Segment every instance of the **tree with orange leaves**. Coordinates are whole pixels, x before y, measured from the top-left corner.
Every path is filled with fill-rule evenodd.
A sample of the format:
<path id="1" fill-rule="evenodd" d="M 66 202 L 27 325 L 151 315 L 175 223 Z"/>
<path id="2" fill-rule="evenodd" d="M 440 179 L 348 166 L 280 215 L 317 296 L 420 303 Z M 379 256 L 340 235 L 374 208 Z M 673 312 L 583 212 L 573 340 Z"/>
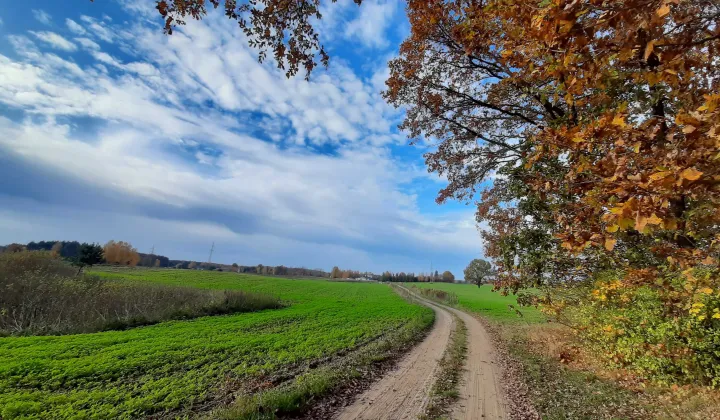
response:
<path id="1" fill-rule="evenodd" d="M 436 151 L 425 155 L 429 170 L 447 176 L 450 184 L 438 195 L 438 203 L 453 198 L 472 201 L 481 189 L 477 220 L 490 226 L 484 233 L 487 252 L 499 269 L 498 284 L 508 290 L 556 283 L 545 297 L 546 308 L 559 315 L 568 307 L 567 286 L 599 282 L 591 297 L 599 307 L 629 311 L 641 294 L 662 302 L 652 314 L 669 336 L 644 338 L 643 346 L 654 340 L 667 340 L 656 354 L 663 367 L 643 366 L 648 372 L 669 367 L 720 385 L 719 359 L 707 351 L 717 344 L 720 322 L 720 282 L 717 265 L 720 254 L 720 124 L 720 2 L 709 0 L 542 1 L 494 0 L 478 2 L 454 1 L 410 1 L 408 11 L 412 27 L 411 36 L 402 44 L 400 57 L 392 61 L 386 96 L 391 103 L 408 109 L 403 126 L 413 138 L 433 138 L 440 141 Z M 613 354 L 615 359 L 638 366 L 631 349 Z M 605 331 L 623 331 L 645 324 L 640 313 L 632 323 Z M 600 272 L 613 272 L 609 286 L 594 277 Z M 602 335 L 620 348 L 623 333 Z M 600 317 L 587 316 L 584 321 L 596 327 Z M 680 368 L 676 360 L 688 362 Z"/>
<path id="2" fill-rule="evenodd" d="M 131 244 L 127 242 L 110 240 L 108 243 L 106 243 L 103 249 L 105 261 L 110 264 L 131 266 L 132 267 L 136 266 L 140 259 L 138 252 Z"/>

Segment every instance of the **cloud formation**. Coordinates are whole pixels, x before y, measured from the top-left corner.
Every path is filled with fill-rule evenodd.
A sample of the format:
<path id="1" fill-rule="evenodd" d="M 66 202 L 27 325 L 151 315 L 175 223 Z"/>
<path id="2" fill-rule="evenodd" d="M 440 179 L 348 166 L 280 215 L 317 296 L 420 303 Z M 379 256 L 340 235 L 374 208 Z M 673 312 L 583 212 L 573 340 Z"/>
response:
<path id="1" fill-rule="evenodd" d="M 14 164 L 24 180 L 33 180 L 34 188 L 0 188 L 4 212 L 0 212 L 0 233 L 16 240 L 67 238 L 74 233 L 81 240 L 129 239 L 139 246 L 163 242 L 170 257 L 192 258 L 209 240 L 224 244 L 226 259 L 242 253 L 243 263 L 288 264 L 328 267 L 337 264 L 360 269 L 420 271 L 432 255 L 458 265 L 481 250 L 470 211 L 430 215 L 421 212 L 411 184 L 430 181 L 417 169 L 417 160 L 402 159 L 392 153 L 393 147 L 403 143 L 404 136 L 395 129 L 400 115 L 379 97 L 377 73 L 363 74 L 338 58 L 328 70 L 319 69 L 308 83 L 300 78 L 288 79 L 270 63 L 259 64 L 234 24 L 216 13 L 203 22 L 191 22 L 169 38 L 142 16 L 135 16 L 133 26 L 112 24 L 120 19 L 69 16 L 65 21 L 67 31 L 14 34 L 9 38 L 17 57 L 0 55 L 0 104 L 22 112 L 18 118 L 0 118 L 0 147 L 8 153 L 4 172 Z M 389 24 L 370 20 L 394 13 L 394 4 L 373 3 L 352 22 L 358 22 L 351 34 L 362 37 L 370 47 L 384 44 L 378 38 Z M 129 13 L 145 13 L 145 8 L 130 4 Z"/>

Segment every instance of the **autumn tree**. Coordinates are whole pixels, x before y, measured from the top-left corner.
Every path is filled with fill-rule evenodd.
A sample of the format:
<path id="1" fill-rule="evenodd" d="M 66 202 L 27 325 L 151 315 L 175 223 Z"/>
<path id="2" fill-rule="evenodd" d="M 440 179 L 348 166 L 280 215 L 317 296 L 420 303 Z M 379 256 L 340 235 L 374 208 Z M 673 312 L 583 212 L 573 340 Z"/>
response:
<path id="1" fill-rule="evenodd" d="M 188 269 L 193 269 L 197 268 L 197 263 L 193 261 L 194 262 L 190 262 L 189 266 L 188 264 Z"/>
<path id="2" fill-rule="evenodd" d="M 52 257 L 56 258 L 60 258 L 62 250 L 63 246 L 62 242 L 57 241 L 52 247 L 50 252 Z"/>
<path id="3" fill-rule="evenodd" d="M 464 277 L 466 282 L 474 283 L 479 286 L 485 283 L 488 278 L 494 275 L 494 271 L 492 265 L 487 261 L 483 259 L 473 259 L 464 270 Z"/>
<path id="4" fill-rule="evenodd" d="M 442 281 L 445 282 L 451 283 L 454 282 L 455 278 L 453 274 L 449 271 L 444 271 L 442 274 Z"/>
<path id="5" fill-rule="evenodd" d="M 21 252 L 26 250 L 26 247 L 20 244 L 14 243 L 13 243 L 6 246 L 4 252 L 8 253 L 12 253 Z"/>
<path id="6" fill-rule="evenodd" d="M 136 249 L 132 247 L 132 245 L 126 242 L 110 240 L 103 248 L 106 261 L 110 264 L 121 265 L 125 265 L 133 267 L 140 261 L 140 257 Z"/>
<path id="7" fill-rule="evenodd" d="M 719 378 L 713 367 L 720 361 L 705 351 L 710 335 L 699 335 L 690 340 L 682 330 L 710 331 L 720 317 L 720 302 L 714 297 L 720 287 L 717 262 L 720 252 L 720 92 L 720 67 L 718 62 L 720 2 L 709 0 L 657 0 L 528 2 L 517 0 L 493 0 L 481 2 L 408 2 L 411 34 L 401 47 L 400 56 L 391 62 L 386 99 L 408 110 L 402 126 L 413 139 L 437 139 L 437 148 L 425 156 L 429 170 L 447 177 L 448 185 L 438 194 L 438 203 L 451 198 L 472 201 L 479 197 L 478 221 L 485 224 L 486 253 L 498 269 L 498 286 L 508 291 L 556 282 L 559 287 L 544 297 L 545 308 L 567 309 L 566 295 L 552 295 L 572 284 L 592 285 L 598 273 L 612 272 L 616 278 L 593 292 L 599 303 L 628 309 L 635 290 L 650 293 L 662 302 L 660 322 L 667 323 L 667 344 L 655 352 L 665 366 Z M 635 363 L 633 352 L 622 353 L 625 363 Z M 622 332 L 641 324 L 640 314 L 637 323 L 617 327 Z M 697 346 L 677 353 L 683 342 Z M 587 316 L 588 322 L 598 325 L 600 317 Z"/>

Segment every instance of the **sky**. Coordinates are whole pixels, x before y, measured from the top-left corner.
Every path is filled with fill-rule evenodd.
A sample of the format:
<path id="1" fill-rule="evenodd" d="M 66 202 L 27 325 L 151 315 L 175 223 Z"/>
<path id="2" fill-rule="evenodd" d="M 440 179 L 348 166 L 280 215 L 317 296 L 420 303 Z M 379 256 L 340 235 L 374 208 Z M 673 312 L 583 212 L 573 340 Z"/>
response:
<path id="1" fill-rule="evenodd" d="M 0 189 L 0 244 L 46 240 L 73 240 L 103 243 L 111 239 L 129 241 L 141 252 L 154 251 L 174 259 L 205 261 L 214 242 L 214 262 L 296 266 L 329 270 L 334 265 L 353 270 L 421 272 L 451 270 L 459 279 L 470 259 L 481 257 L 483 249 L 474 219 L 474 208 L 461 203 L 436 204 L 434 198 L 446 181 L 426 170 L 422 155 L 432 149 L 432 139 L 423 139 L 420 146 L 409 146 L 406 134 L 398 130 L 404 111 L 387 105 L 381 95 L 388 74 L 387 62 L 398 54 L 399 45 L 410 30 L 400 1 L 365 0 L 360 8 L 349 0 L 327 5 L 317 29 L 331 58 L 329 68 L 316 68 L 308 82 L 302 76 L 289 79 L 272 62 L 258 63 L 256 51 L 249 48 L 237 24 L 212 10 L 204 21 L 192 21 L 166 37 L 152 0 L 110 0 L 59 2 L 52 0 L 0 3 Z"/>

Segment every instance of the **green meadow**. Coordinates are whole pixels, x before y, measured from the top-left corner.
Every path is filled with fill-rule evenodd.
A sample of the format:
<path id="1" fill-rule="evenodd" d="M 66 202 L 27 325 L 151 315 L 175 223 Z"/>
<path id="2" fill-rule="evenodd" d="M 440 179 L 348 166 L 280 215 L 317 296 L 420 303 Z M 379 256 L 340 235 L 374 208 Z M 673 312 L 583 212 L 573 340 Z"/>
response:
<path id="1" fill-rule="evenodd" d="M 458 299 L 458 306 L 470 312 L 474 312 L 480 315 L 488 317 L 492 320 L 510 323 L 519 322 L 535 323 L 544 321 L 544 317 L 536 308 L 528 307 L 518 307 L 515 296 L 510 295 L 504 296 L 499 292 L 493 292 L 493 287 L 489 285 L 478 286 L 471 284 L 445 283 L 405 283 L 409 286 L 414 286 L 422 288 L 429 288 L 454 293 Z M 520 317 L 512 307 L 519 310 L 522 315 Z"/>
<path id="2" fill-rule="evenodd" d="M 280 297 L 287 307 L 255 312 L 164 322 L 155 325 L 119 331 L 57 336 L 0 337 L 0 419 L 26 418 L 134 418 L 156 415 L 173 417 L 193 412 L 243 392 L 250 392 L 280 377 L 298 374 L 328 357 L 342 353 L 412 323 L 431 324 L 434 315 L 429 309 L 407 303 L 386 285 L 285 279 L 228 273 L 186 270 L 135 270 L 96 272 L 100 276 L 119 281 L 143 281 L 217 289 L 237 289 L 260 292 Z"/>

